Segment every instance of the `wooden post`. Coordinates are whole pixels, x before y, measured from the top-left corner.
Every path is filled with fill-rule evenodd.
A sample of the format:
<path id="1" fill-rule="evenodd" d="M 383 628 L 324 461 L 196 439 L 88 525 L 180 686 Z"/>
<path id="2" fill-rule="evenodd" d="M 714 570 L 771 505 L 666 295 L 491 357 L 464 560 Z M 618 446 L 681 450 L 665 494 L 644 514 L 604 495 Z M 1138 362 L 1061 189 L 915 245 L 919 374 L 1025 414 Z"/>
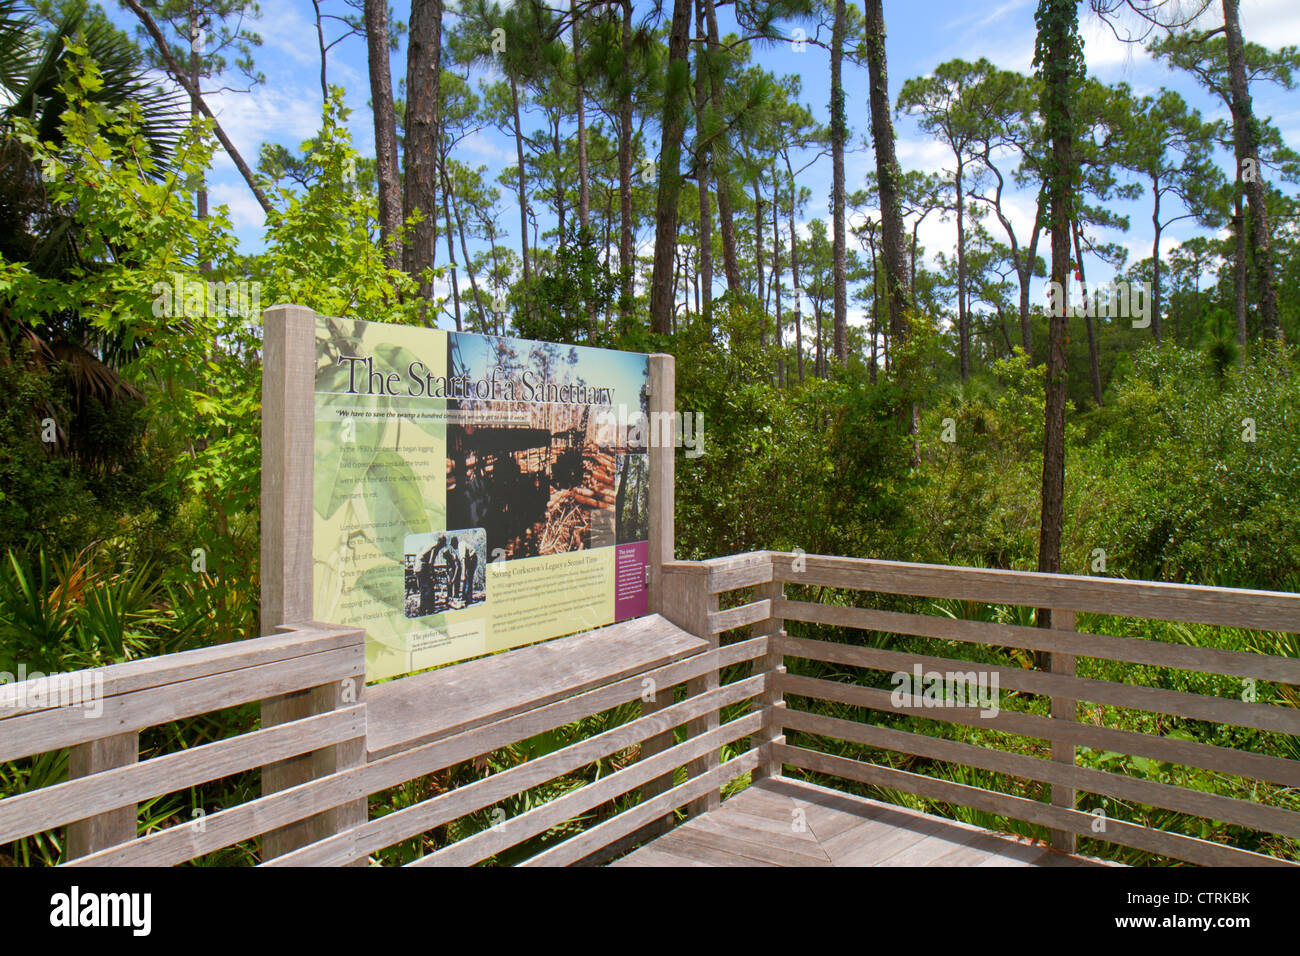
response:
<path id="1" fill-rule="evenodd" d="M 719 610 L 719 595 L 710 592 L 708 569 L 696 564 L 687 570 L 674 570 L 664 575 L 665 617 L 687 632 L 708 642 L 710 651 L 719 646 L 718 635 L 712 631 L 710 616 Z M 715 669 L 686 682 L 686 696 L 695 696 L 718 688 L 720 684 L 719 671 Z M 715 710 L 686 724 L 686 735 L 689 740 L 720 727 L 720 714 Z M 687 778 L 694 778 L 720 765 L 720 753 L 716 750 L 687 764 Z M 687 816 L 693 816 L 715 808 L 720 804 L 720 791 L 714 790 L 691 802 L 686 808 Z"/>
<path id="2" fill-rule="evenodd" d="M 315 342 L 316 313 L 301 306 L 283 305 L 265 310 L 263 324 L 261 539 L 261 629 L 263 634 L 313 621 L 313 531 L 316 349 Z M 269 698 L 260 703 L 263 728 L 355 704 L 363 698 L 364 672 L 343 681 Z M 358 739 L 263 767 L 262 792 L 268 794 L 365 762 L 364 739 Z M 266 860 L 366 821 L 366 800 L 361 800 L 265 834 L 262 854 Z"/>
<path id="3" fill-rule="evenodd" d="M 133 840 L 137 837 L 137 804 L 133 804 L 68 824 L 66 832 L 66 858 L 73 859 Z M 71 747 L 69 753 L 69 779 L 75 779 L 108 770 L 137 763 L 139 754 L 139 731 L 131 731 Z"/>
<path id="4" fill-rule="evenodd" d="M 649 495 L 649 593 L 648 608 L 651 613 L 663 613 L 662 573 L 663 563 L 674 561 L 675 445 L 663 441 L 657 423 L 664 420 L 671 421 L 675 411 L 675 357 L 670 354 L 655 353 L 649 356 L 649 390 L 648 407 L 650 422 L 647 428 L 650 476 Z"/>
<path id="5" fill-rule="evenodd" d="M 663 614 L 665 610 L 663 565 L 674 560 L 674 499 L 675 447 L 661 442 L 657 423 L 666 415 L 670 420 L 675 408 L 675 356 L 656 353 L 649 356 L 649 385 L 648 408 L 650 419 L 646 429 L 650 472 L 649 498 L 648 612 Z M 642 700 L 642 715 L 649 715 L 674 703 L 674 687 L 655 688 L 653 700 Z M 674 733 L 668 732 L 648 739 L 642 743 L 640 752 L 643 759 L 668 750 L 674 743 Z M 642 800 L 647 800 L 671 788 L 673 781 L 671 774 L 648 782 L 641 789 Z M 646 829 L 645 836 L 657 835 L 668 828 L 669 820 L 666 816 Z"/>
<path id="6" fill-rule="evenodd" d="M 753 742 L 765 751 L 763 758 L 751 776 L 755 780 L 780 776 L 783 765 L 770 759 L 771 744 L 786 742 L 780 723 L 779 712 L 785 706 L 780 689 L 770 685 L 762 694 L 754 699 L 751 709 L 766 713 L 762 731 L 756 735 Z M 752 670 L 754 674 L 765 673 L 772 685 L 778 675 L 785 673 L 784 655 L 776 648 L 769 648 L 768 654 L 753 661 Z M 773 616 L 752 626 L 751 637 L 770 636 L 774 641 L 785 634 L 784 620 Z M 774 581 L 756 586 L 754 593 L 754 600 L 770 599 L 774 602 L 784 597 L 784 583 Z"/>
<path id="7" fill-rule="evenodd" d="M 1077 700 L 1053 696 L 1051 700 L 1051 717 L 1055 720 L 1067 720 L 1073 722 L 1077 720 Z M 1050 673 L 1075 676 L 1075 656 L 1052 651 L 1049 657 Z M 1073 743 L 1055 739 L 1051 743 L 1051 760 L 1074 765 L 1076 760 L 1076 749 Z M 1059 784 L 1050 784 L 1052 805 L 1074 809 L 1076 802 L 1076 790 Z M 1052 610 L 1050 620 L 1051 631 L 1075 631 L 1075 615 L 1073 611 Z M 1051 844 L 1057 850 L 1072 853 L 1076 850 L 1076 834 L 1070 831 L 1052 829 Z"/>

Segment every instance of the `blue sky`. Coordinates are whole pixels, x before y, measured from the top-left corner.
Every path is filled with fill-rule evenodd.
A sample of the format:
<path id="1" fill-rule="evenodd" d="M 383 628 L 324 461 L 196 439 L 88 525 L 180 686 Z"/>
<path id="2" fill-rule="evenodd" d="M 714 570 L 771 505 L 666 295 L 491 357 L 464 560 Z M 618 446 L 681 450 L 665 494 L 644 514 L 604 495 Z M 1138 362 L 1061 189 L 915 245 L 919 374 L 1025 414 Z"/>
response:
<path id="1" fill-rule="evenodd" d="M 310 0 L 263 0 L 261 20 L 252 25 L 264 39 L 256 60 L 268 81 L 250 93 L 221 93 L 210 98 L 213 108 L 245 157 L 253 163 L 263 140 L 294 148 L 318 129 L 320 110 L 319 62 Z M 885 0 L 891 99 L 895 99 L 903 82 L 957 56 L 970 61 L 984 56 L 1000 67 L 1030 73 L 1034 41 L 1034 0 L 963 2 L 959 0 Z M 1140 95 L 1164 86 L 1178 91 L 1208 118 L 1226 117 L 1226 111 L 1185 77 L 1152 60 L 1139 45 L 1123 43 L 1084 7 L 1085 54 L 1090 73 L 1105 82 L 1127 81 Z M 361 38 L 349 38 L 330 51 L 329 82 L 346 88 L 355 143 L 363 153 L 373 154 L 365 46 Z M 796 73 L 802 78 L 803 100 L 823 123 L 827 118 L 829 74 L 826 51 L 812 45 L 797 53 L 787 45 L 757 47 L 753 60 L 780 75 Z M 262 214 L 228 157 L 218 151 L 211 183 L 212 200 L 227 205 L 245 251 L 261 249 Z M 1272 47 L 1300 43 L 1300 3 L 1295 0 L 1241 0 L 1245 38 Z M 920 131 L 904 116 L 897 123 L 899 161 L 905 169 L 942 170 L 951 164 L 945 147 Z M 1290 144 L 1300 147 L 1300 96 L 1263 86 L 1255 91 L 1255 112 L 1272 118 Z M 513 144 L 492 130 L 468 140 L 457 158 L 467 163 L 488 165 L 490 181 L 514 160 Z M 1127 246 L 1131 263 L 1149 255 L 1152 237 L 1147 197 L 1119 208 L 1130 215 L 1131 230 L 1100 237 Z M 854 139 L 861 140 L 868 128 L 866 70 L 846 68 L 845 77 L 849 121 Z M 813 193 L 806 218 L 827 218 L 831 163 L 827 157 L 801 176 Z M 920 239 L 930 255 L 940 250 L 951 255 L 955 242 L 955 225 L 930 215 L 921 228 Z M 875 164 L 870 149 L 859 149 L 845 160 L 849 189 L 858 188 Z M 1026 235 L 1033 216 L 1033 195 L 1021 194 L 1010 196 L 1010 218 Z M 509 243 L 517 243 L 517 212 L 505 196 L 497 223 Z M 1163 252 L 1198 230 L 1186 219 L 1167 230 Z M 405 74 L 405 47 L 393 55 L 394 88 Z M 1089 262 L 1089 279 L 1107 281 L 1110 273 L 1097 262 Z M 1131 14 L 1119 22 L 1120 32 L 1142 26 Z M 324 0 L 325 11 L 343 8 L 342 0 Z M 729 29 L 730 8 L 721 8 L 722 30 Z M 130 15 L 113 9 L 113 17 L 126 26 Z M 408 8 L 397 0 L 398 18 L 407 19 Z M 1213 11 L 1201 21 L 1206 25 L 1219 23 Z M 1226 170 L 1232 157 L 1220 153 L 1218 159 Z M 637 3 L 639 16 L 652 9 L 648 4 Z M 640 238 L 643 250 L 651 238 L 646 230 Z M 989 227 L 1002 239 L 995 221 Z"/>

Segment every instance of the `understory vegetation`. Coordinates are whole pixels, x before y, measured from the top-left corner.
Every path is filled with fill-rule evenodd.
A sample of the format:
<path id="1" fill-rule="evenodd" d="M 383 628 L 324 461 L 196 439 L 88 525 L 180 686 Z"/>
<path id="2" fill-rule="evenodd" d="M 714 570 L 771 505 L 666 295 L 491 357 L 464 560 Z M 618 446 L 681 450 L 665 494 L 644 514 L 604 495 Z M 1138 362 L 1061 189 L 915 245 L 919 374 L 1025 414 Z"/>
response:
<path id="1" fill-rule="evenodd" d="M 422 296 L 421 283 L 445 288 L 454 268 L 400 269 L 380 237 L 375 162 L 353 148 L 341 89 L 325 95 L 320 132 L 296 154 L 267 152 L 257 176 L 269 202 L 263 252 L 241 253 L 226 206 L 193 215 L 215 148 L 213 124 L 171 104 L 102 96 L 137 71 L 110 58 L 105 27 L 51 34 L 57 56 L 20 66 L 43 70 L 35 109 L 0 108 L 0 219 L 8 231 L 0 252 L 0 673 L 64 672 L 245 639 L 259 635 L 260 318 L 234 307 L 160 313 L 157 289 L 202 267 L 203 282 L 257 283 L 262 304 L 297 302 L 322 314 L 430 326 L 450 319 L 449 296 Z M 533 248 L 537 273 L 504 249 L 496 266 L 479 260 L 482 288 L 456 289 L 457 325 L 470 329 L 676 356 L 678 408 L 704 416 L 703 455 L 676 459 L 676 556 L 694 560 L 762 549 L 1035 571 L 1039 567 L 1048 363 L 1023 347 L 1051 334 L 1043 306 L 1031 306 L 1020 345 L 1009 248 L 975 229 L 971 277 L 946 260 L 914 278 L 907 340 L 886 344 L 885 265 L 875 254 L 838 262 L 822 221 L 776 250 L 762 238 L 798 215 L 797 182 L 759 159 L 774 154 L 762 131 L 805 123 L 795 90 L 776 91 L 733 63 L 759 93 L 704 109 L 705 130 L 732 115 L 737 186 L 736 208 L 759 218 L 727 293 L 701 303 L 698 283 L 668 324 L 650 321 L 650 286 L 618 266 L 612 166 L 603 243 L 589 224 L 557 233 L 555 254 Z M 1063 346 L 1069 372 L 1060 571 L 1066 573 L 1300 592 L 1300 352 L 1287 341 L 1299 331 L 1300 246 L 1295 197 L 1276 192 L 1279 217 L 1272 253 L 1282 292 L 1276 326 L 1267 334 L 1254 309 L 1235 337 L 1232 237 L 1202 245 L 1207 284 L 1184 252 L 1167 277 L 1163 341 L 1117 321 L 1070 318 Z M 376 816 L 552 752 L 641 715 L 629 704 L 370 798 Z M 1081 721 L 1300 760 L 1298 737 L 1083 703 Z M 1295 788 L 1080 747 L 1079 765 L 1300 811 Z M 1080 614 L 1077 630 L 1297 658 L 1296 635 Z M 1300 842 L 1156 808 L 1082 793 L 1079 808 L 1300 861 Z M 1041 801 L 1043 784 L 791 731 L 789 742 Z M 788 706 L 1043 758 L 1046 741 L 791 696 Z M 790 622 L 791 635 L 1030 669 L 1029 652 Z M 160 798 L 140 808 L 141 834 L 256 797 L 261 774 L 251 771 Z M 1032 625 L 1031 609 L 790 587 L 789 598 Z M 1239 679 L 1080 657 L 1079 676 L 1240 699 Z M 148 729 L 141 757 L 179 751 L 258 727 L 258 708 L 252 705 Z M 1043 840 L 1048 831 L 975 810 L 809 774 L 814 781 Z M 635 747 L 511 798 L 499 806 L 509 818 L 632 763 Z M 28 792 L 67 778 L 66 751 L 0 764 L 0 797 Z M 382 861 L 403 863 L 494 824 L 486 809 L 384 851 Z M 474 229 L 487 228 L 498 191 L 453 160 L 446 165 Z M 633 793 L 492 859 L 511 864 L 636 802 Z M 57 864 L 65 854 L 57 831 L 0 847 L 0 865 Z M 834 345 L 834 273 L 850 270 L 869 324 L 842 324 L 843 348 Z M 791 659 L 790 673 L 886 689 L 887 673 Z M 529 173 L 554 183 L 563 208 L 568 155 L 531 155 Z M 815 313 L 782 313 L 781 276 L 794 267 Z M 1167 862 L 1099 840 L 1081 840 L 1081 852 L 1130 863 Z M 1046 716 L 1047 696 L 1005 691 L 1003 709 Z M 260 849 L 250 842 L 204 858 L 211 865 L 258 863 Z M 1259 702 L 1300 707 L 1294 686 L 1258 682 Z M 697 199 L 683 195 L 684 251 L 704 222 Z M 654 89 L 670 67 L 654 54 L 638 66 Z M 651 186 L 637 192 L 637 221 L 654 221 Z M 450 80 L 447 103 L 469 108 L 473 93 Z M 1159 255 L 1127 270 L 1138 279 L 1160 267 Z M 913 88 L 899 109 L 921 109 L 926 91 Z M 1229 200 L 1203 196 L 1207 223 Z M 1088 376 L 1094 337 L 1098 394 Z M 663 106 L 637 101 L 639 119 Z"/>

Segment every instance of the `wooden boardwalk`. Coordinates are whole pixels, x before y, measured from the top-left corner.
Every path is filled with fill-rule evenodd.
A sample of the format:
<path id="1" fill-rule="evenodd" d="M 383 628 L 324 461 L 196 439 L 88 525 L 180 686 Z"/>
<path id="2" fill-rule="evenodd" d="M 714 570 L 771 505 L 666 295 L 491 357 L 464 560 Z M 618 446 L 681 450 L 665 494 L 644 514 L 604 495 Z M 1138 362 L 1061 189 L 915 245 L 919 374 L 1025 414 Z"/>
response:
<path id="1" fill-rule="evenodd" d="M 763 779 L 723 802 L 717 809 L 696 817 L 615 862 L 612 866 L 1099 866 L 1108 863 L 1065 854 L 1020 838 L 786 778 Z"/>

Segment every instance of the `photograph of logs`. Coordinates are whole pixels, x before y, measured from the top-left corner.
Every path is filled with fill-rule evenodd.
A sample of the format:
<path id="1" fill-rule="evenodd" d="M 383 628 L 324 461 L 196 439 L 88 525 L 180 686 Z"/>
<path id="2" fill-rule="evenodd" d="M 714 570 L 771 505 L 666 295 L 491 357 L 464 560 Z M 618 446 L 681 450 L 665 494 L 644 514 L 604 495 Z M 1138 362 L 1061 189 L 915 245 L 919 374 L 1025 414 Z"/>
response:
<path id="1" fill-rule="evenodd" d="M 616 452 L 595 442 L 595 419 L 589 406 L 543 407 L 557 428 L 453 424 L 447 426 L 447 517 L 450 524 L 485 528 L 489 555 L 508 559 L 562 553 L 616 544 Z"/>
<path id="2" fill-rule="evenodd" d="M 641 354 L 453 332 L 449 337 L 447 376 L 488 383 L 491 396 L 449 399 L 446 431 L 447 477 L 446 519 L 449 526 L 485 528 L 489 560 L 559 554 L 647 538 L 635 531 L 648 523 L 644 477 L 632 476 L 639 465 L 626 463 L 646 446 L 628 447 L 634 433 L 627 420 L 645 414 L 648 391 L 648 363 Z M 543 400 L 524 383 L 544 383 L 561 390 Z M 613 404 L 590 404 L 567 397 L 573 394 L 596 395 Z M 619 477 L 624 475 L 623 496 L 631 491 L 634 499 L 620 510 Z M 626 533 L 620 533 L 619 524 L 632 516 Z"/>

